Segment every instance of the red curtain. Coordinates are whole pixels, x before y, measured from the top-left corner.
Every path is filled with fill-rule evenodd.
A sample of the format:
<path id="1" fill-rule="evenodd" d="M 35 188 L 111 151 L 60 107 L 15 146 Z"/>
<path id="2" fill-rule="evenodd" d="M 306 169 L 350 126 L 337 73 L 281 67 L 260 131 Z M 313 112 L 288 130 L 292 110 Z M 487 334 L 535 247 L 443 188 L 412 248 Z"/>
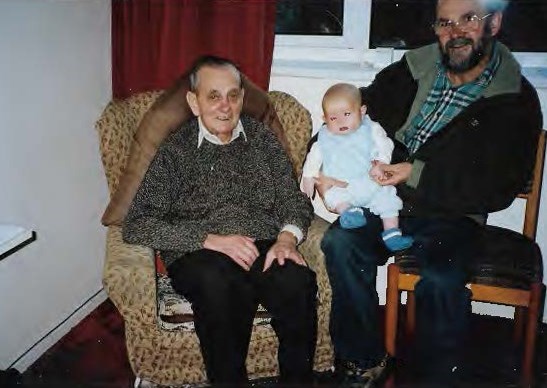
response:
<path id="1" fill-rule="evenodd" d="M 184 72 L 199 55 L 208 54 L 217 55 L 233 60 L 250 79 L 264 90 L 268 89 L 273 50 L 275 17 L 275 0 L 112 0 L 112 63 L 113 93 L 115 98 L 124 98 L 137 92 L 167 88 Z"/>

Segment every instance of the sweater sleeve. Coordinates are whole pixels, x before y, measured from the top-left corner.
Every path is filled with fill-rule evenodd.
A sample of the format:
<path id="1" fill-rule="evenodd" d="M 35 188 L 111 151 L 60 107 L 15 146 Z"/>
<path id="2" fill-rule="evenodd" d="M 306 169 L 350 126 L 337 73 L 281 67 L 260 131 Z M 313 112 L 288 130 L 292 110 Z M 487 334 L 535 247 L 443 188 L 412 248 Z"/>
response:
<path id="1" fill-rule="evenodd" d="M 174 155 L 170 153 L 168 147 L 161 147 L 151 164 L 134 199 L 123 224 L 122 237 L 127 243 L 143 245 L 154 249 L 187 252 L 201 249 L 207 233 L 201 221 L 175 219 L 169 215 L 172 205 L 177 197 L 177 193 L 181 183 L 181 171 L 180 160 L 176 164 Z"/>
<path id="2" fill-rule="evenodd" d="M 313 210 L 310 202 L 304 193 L 299 190 L 289 159 L 283 148 L 271 131 L 263 131 L 263 140 L 262 145 L 264 154 L 267 158 L 274 182 L 276 182 L 275 208 L 276 214 L 280 224 L 280 229 L 286 225 L 293 225 L 299 228 L 303 233 L 305 237 L 313 215 Z"/>

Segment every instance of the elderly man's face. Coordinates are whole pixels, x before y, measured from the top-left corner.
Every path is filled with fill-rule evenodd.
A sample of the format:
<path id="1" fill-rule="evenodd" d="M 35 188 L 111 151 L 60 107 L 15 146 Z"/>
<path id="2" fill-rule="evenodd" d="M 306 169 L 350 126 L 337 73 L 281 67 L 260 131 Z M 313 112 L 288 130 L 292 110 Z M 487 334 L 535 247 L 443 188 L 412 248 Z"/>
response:
<path id="1" fill-rule="evenodd" d="M 203 123 L 210 132 L 218 137 L 223 142 L 228 142 L 231 138 L 232 132 L 239 120 L 243 102 L 243 89 L 240 88 L 240 83 L 234 69 L 227 67 L 218 67 L 204 66 L 198 72 L 198 81 L 196 93 L 189 92 L 187 98 L 190 106 L 193 112 L 196 116 L 200 116 Z"/>
<path id="2" fill-rule="evenodd" d="M 477 0 L 439 0 L 437 8 L 437 20 L 451 21 L 460 23 L 442 31 L 436 31 L 443 56 L 443 62 L 447 68 L 455 73 L 463 73 L 477 66 L 489 49 L 492 39 L 492 29 L 490 25 L 492 18 L 496 18 L 495 23 L 499 22 L 500 15 L 493 15 L 485 17 L 486 13 Z M 463 21 L 474 15 L 479 18 L 484 18 L 477 23 L 476 28 L 465 26 Z"/>

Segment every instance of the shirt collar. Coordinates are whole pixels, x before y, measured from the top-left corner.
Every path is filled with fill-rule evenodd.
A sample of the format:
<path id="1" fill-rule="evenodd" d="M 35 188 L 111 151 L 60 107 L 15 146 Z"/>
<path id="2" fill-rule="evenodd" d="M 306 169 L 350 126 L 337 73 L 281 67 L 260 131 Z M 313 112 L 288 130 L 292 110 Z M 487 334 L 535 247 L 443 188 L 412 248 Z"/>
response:
<path id="1" fill-rule="evenodd" d="M 240 119 L 236 126 L 233 130 L 231 140 L 227 143 L 223 143 L 217 136 L 213 134 L 206 128 L 201 119 L 201 117 L 198 117 L 198 126 L 199 126 L 197 147 L 199 148 L 203 142 L 204 139 L 215 145 L 222 145 L 229 144 L 241 135 L 243 135 L 244 140 L 247 141 L 247 137 Z"/>

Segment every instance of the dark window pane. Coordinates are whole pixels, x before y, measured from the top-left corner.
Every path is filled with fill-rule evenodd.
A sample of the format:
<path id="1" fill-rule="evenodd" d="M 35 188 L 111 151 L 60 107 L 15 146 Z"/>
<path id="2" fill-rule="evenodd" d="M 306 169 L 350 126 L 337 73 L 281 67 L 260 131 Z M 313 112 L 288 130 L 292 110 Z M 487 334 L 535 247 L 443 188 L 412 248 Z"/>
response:
<path id="1" fill-rule="evenodd" d="M 430 26 L 435 17 L 436 0 L 372 0 L 372 15 L 370 37 L 370 48 L 391 47 L 408 49 L 418 47 L 436 41 L 436 38 Z M 546 32 L 547 18 L 547 0 L 512 0 L 505 11 L 501 31 L 499 35 L 500 40 L 508 45 L 513 51 L 530 52 L 547 51 L 547 36 Z"/>
<path id="2" fill-rule="evenodd" d="M 547 2 L 544 0 L 513 0 L 509 4 L 504 14 L 502 25 L 502 29 L 499 36 L 501 41 L 507 44 L 513 51 L 530 52 L 534 52 L 547 51 Z"/>
<path id="3" fill-rule="evenodd" d="M 419 47 L 431 43 L 435 41 L 435 35 L 431 27 L 432 23 L 435 19 L 436 0 L 404 0 L 400 1 L 390 0 L 373 0 L 372 7 L 370 38 L 370 48 L 385 47 L 403 48 L 406 49 Z"/>
<path id="4" fill-rule="evenodd" d="M 336 35 L 341 36 L 343 33 L 343 6 L 344 0 L 277 0 L 276 11 L 276 34 L 297 35 Z"/>

